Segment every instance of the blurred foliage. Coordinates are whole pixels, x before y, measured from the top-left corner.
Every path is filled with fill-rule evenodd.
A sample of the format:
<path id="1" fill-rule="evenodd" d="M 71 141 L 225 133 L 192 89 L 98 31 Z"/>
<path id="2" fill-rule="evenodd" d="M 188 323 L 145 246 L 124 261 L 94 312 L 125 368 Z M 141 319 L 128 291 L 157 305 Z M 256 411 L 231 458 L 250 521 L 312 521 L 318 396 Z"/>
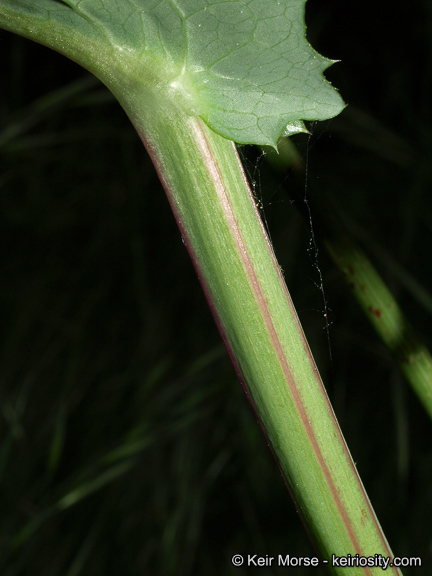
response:
<path id="1" fill-rule="evenodd" d="M 194 575 L 249 574 L 253 569 L 231 567 L 234 553 L 310 555 L 314 554 L 265 442 L 232 371 L 158 180 L 136 134 L 109 93 L 77 66 L 51 51 L 2 32 L 0 40 L 4 76 L 0 87 L 1 319 L 0 378 L 0 480 L 1 484 L 0 569 L 2 576 Z M 403 573 L 427 574 L 432 561 L 432 466 L 431 425 L 388 354 L 367 323 L 315 237 L 331 323 L 328 340 L 317 271 L 309 250 L 310 230 L 287 191 L 304 190 L 306 178 L 313 216 L 314 197 L 330 210 L 335 204 L 382 274 L 416 329 L 432 349 L 430 297 L 432 289 L 431 131 L 432 7 L 426 0 L 408 4 L 371 3 L 308 0 L 308 36 L 316 50 L 341 61 L 326 73 L 350 105 L 338 119 L 310 127 L 312 135 L 293 139 L 303 160 L 286 175 L 272 172 L 260 151 L 242 147 L 241 151 L 290 290 L 359 472 L 396 555 L 422 556 L 424 568 Z M 284 573 L 274 568 L 259 568 L 263 576 Z M 300 576 L 311 571 L 292 569 Z"/>

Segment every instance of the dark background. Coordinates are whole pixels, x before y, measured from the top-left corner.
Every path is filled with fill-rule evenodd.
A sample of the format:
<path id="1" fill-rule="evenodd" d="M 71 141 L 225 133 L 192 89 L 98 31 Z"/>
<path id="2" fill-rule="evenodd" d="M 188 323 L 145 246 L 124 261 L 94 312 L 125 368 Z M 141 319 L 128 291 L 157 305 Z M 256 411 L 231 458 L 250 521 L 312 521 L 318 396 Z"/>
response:
<path id="1" fill-rule="evenodd" d="M 0 200 L 1 206 L 0 315 L 0 483 L 0 573 L 4 576 L 194 575 L 259 574 L 265 576 L 288 572 L 271 568 L 233 568 L 230 559 L 234 553 L 310 555 L 314 552 L 231 368 L 165 198 L 146 154 L 123 112 L 103 86 L 58 54 L 0 31 L 2 74 L 0 89 Z M 330 353 L 317 270 L 307 250 L 311 231 L 288 192 L 305 191 L 304 165 L 313 216 L 315 199 L 328 211 L 336 204 L 426 344 L 431 347 L 432 278 L 431 125 L 432 5 L 424 0 L 401 3 L 377 1 L 308 0 L 308 39 L 320 53 L 340 61 L 326 73 L 349 105 L 338 119 L 310 126 L 312 135 L 293 138 L 304 166 L 285 173 L 273 173 L 259 151 L 244 146 L 241 151 L 263 205 L 273 244 L 357 467 L 395 554 L 422 557 L 423 569 L 404 570 L 404 574 L 430 574 L 432 563 L 432 458 L 430 422 L 382 344 L 367 323 L 316 236 L 330 319 Z M 292 569 L 293 574 L 320 574 L 320 569 Z"/>

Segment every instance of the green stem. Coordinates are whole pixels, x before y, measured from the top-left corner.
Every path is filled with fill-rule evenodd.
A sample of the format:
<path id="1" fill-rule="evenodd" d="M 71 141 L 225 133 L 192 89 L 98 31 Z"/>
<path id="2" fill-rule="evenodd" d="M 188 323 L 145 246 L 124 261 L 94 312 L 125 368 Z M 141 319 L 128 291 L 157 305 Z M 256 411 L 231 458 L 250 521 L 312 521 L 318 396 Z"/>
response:
<path id="1" fill-rule="evenodd" d="M 330 255 L 343 274 L 357 301 L 360 305 L 374 328 L 384 343 L 388 347 L 403 373 L 432 419 L 432 359 L 428 350 L 419 340 L 391 293 L 377 272 L 361 249 L 345 234 L 339 230 L 337 224 L 331 227 L 334 231 L 325 238 L 325 245 Z"/>
<path id="2" fill-rule="evenodd" d="M 188 116 L 170 102 L 143 100 L 124 91 L 117 96 L 128 113 L 150 154 L 166 191 L 182 235 L 237 373 L 257 414 L 300 513 L 322 558 L 331 560 L 332 555 L 392 556 L 389 548 L 357 473 L 333 413 L 269 242 L 262 225 L 233 143 L 214 133 L 198 118 Z M 381 568 L 351 568 L 350 575 L 381 574 Z M 331 567 L 331 562 L 327 567 L 330 574 L 346 574 L 346 568 Z M 396 568 L 389 568 L 391 574 L 401 574 Z"/>

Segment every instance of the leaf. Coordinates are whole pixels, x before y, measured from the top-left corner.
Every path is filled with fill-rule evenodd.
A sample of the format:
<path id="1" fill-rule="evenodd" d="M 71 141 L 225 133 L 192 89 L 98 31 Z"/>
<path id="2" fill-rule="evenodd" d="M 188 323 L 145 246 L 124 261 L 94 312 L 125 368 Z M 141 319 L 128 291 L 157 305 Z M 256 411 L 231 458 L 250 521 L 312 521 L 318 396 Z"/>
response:
<path id="1" fill-rule="evenodd" d="M 315 52 L 305 39 L 304 0 L 36 0 L 0 0 L 0 26 L 3 7 L 31 18 L 45 19 L 64 34 L 63 52 L 92 69 L 109 85 L 116 82 L 116 70 L 126 69 L 138 82 L 170 99 L 189 114 L 201 116 L 210 127 L 223 136 L 236 142 L 275 146 L 281 136 L 305 130 L 302 121 L 327 119 L 339 113 L 344 105 L 339 95 L 323 77 L 324 70 L 333 63 Z M 88 52 L 94 52 L 86 56 L 82 38 L 74 41 L 74 30 L 93 41 L 88 44 Z M 111 61 L 111 75 L 106 71 Z M 97 65 L 91 65 L 92 56 Z M 62 43 L 61 34 L 56 41 Z"/>

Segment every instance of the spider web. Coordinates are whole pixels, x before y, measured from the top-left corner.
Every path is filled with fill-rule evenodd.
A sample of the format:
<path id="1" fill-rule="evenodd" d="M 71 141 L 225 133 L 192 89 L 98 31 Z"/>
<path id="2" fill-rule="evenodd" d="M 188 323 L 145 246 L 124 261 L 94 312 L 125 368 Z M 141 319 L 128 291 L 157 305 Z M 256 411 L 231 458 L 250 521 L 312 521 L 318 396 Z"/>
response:
<path id="1" fill-rule="evenodd" d="M 331 341 L 331 309 L 328 302 L 323 275 L 320 263 L 319 233 L 315 231 L 313 212 L 309 196 L 309 155 L 320 135 L 314 140 L 313 128 L 316 123 L 312 123 L 309 127 L 310 133 L 306 136 L 307 140 L 304 154 L 302 158 L 303 170 L 303 183 L 301 197 L 290 198 L 284 189 L 289 178 L 291 169 L 287 169 L 289 173 L 282 177 L 278 185 L 265 198 L 262 181 L 266 176 L 262 174 L 266 161 L 266 154 L 275 152 L 249 147 L 239 146 L 238 150 L 249 182 L 255 203 L 271 244 L 274 249 L 271 233 L 271 224 L 267 215 L 269 208 L 280 203 L 286 203 L 295 204 L 303 215 L 308 229 L 309 239 L 307 247 L 307 252 L 315 278 L 311 278 L 314 285 L 320 293 L 321 309 L 316 311 L 324 318 L 323 330 L 325 331 L 329 362 L 331 380 L 333 381 L 333 359 Z"/>

